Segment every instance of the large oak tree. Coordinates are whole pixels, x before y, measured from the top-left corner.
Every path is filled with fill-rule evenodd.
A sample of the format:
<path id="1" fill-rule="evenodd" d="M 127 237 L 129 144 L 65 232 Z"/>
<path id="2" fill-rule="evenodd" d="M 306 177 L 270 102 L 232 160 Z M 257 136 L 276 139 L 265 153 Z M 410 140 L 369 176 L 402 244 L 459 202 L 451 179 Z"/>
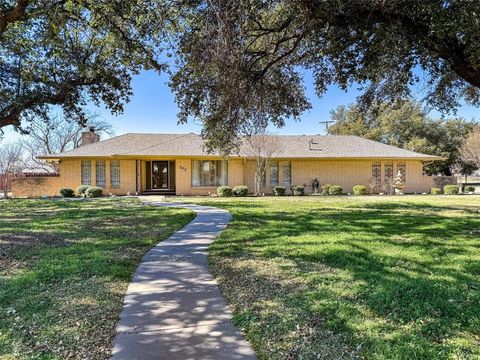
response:
<path id="1" fill-rule="evenodd" d="M 130 82 L 132 75 L 143 69 L 163 69 L 164 65 L 159 61 L 164 35 L 167 1 L 130 0 L 126 1 L 86 0 L 5 0 L 0 3 L 0 128 L 10 125 L 22 130 L 28 130 L 28 117 L 46 115 L 51 107 L 56 105 L 63 109 L 67 118 L 83 123 L 86 119 L 83 107 L 89 101 L 105 105 L 114 113 L 119 113 L 131 94 Z"/>
<path id="2" fill-rule="evenodd" d="M 467 0 L 198 0 L 181 2 L 182 21 L 177 30 L 178 63 L 171 84 L 181 109 L 180 121 L 186 121 L 191 117 L 200 118 L 204 124 L 203 134 L 209 139 L 208 147 L 230 151 L 237 135 L 268 123 L 282 125 L 287 118 L 297 118 L 310 105 L 304 94 L 302 68 L 313 72 L 317 95 L 321 96 L 330 84 L 338 84 L 343 90 L 353 85 L 360 86 L 363 92 L 358 102 L 366 107 L 375 102 L 388 101 L 409 96 L 413 87 L 421 90 L 425 103 L 445 112 L 453 110 L 463 101 L 478 105 L 480 81 L 480 2 Z"/>

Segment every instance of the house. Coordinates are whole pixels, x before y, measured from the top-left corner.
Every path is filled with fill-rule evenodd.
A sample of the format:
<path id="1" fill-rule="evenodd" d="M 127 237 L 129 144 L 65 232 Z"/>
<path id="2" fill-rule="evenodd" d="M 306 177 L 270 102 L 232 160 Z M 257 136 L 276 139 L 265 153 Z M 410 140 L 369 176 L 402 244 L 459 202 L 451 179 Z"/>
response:
<path id="1" fill-rule="evenodd" d="M 254 190 L 255 161 L 246 155 L 243 148 L 236 154 L 223 158 L 217 154 L 205 153 L 203 139 L 198 134 L 155 134 L 129 133 L 101 141 L 89 132 L 85 133 L 84 145 L 70 151 L 41 157 L 46 160 L 59 162 L 60 175 L 24 184 L 20 182 L 13 185 L 13 196 L 56 196 L 60 188 L 75 188 L 81 184 L 101 186 L 106 194 L 146 193 L 150 192 L 183 195 L 205 195 L 215 192 L 219 185 L 247 185 L 250 190 Z M 291 135 L 287 136 L 272 135 L 281 146 L 279 152 L 269 164 L 266 173 L 264 192 L 271 193 L 274 185 L 305 185 L 307 193 L 312 191 L 312 179 L 317 178 L 321 185 L 328 183 L 341 185 L 345 192 L 351 192 L 353 186 L 360 184 L 369 186 L 373 179 L 380 184 L 391 179 L 400 172 L 406 184 L 405 192 L 428 192 L 433 184 L 433 178 L 423 174 L 423 167 L 426 163 L 443 159 L 440 157 L 422 154 L 354 136 Z"/>

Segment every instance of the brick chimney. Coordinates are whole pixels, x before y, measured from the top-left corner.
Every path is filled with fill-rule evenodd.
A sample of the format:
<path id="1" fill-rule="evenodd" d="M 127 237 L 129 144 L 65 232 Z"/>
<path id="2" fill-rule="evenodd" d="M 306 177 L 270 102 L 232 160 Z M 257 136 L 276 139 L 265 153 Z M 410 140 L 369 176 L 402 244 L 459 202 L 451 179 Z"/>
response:
<path id="1" fill-rule="evenodd" d="M 94 143 L 100 141 L 100 135 L 95 132 L 95 128 L 90 126 L 88 131 L 82 132 L 81 137 L 81 145 L 79 146 L 83 146 L 85 145 Z"/>

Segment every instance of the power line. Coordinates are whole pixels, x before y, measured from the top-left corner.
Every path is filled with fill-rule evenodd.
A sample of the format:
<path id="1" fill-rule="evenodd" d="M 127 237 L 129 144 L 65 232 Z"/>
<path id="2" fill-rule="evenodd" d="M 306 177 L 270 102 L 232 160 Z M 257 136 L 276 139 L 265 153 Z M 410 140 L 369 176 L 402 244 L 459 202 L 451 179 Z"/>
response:
<path id="1" fill-rule="evenodd" d="M 333 119 L 328 121 L 320 121 L 319 124 L 324 124 L 326 133 L 328 136 L 329 132 L 329 125 L 330 123 L 334 123 Z"/>

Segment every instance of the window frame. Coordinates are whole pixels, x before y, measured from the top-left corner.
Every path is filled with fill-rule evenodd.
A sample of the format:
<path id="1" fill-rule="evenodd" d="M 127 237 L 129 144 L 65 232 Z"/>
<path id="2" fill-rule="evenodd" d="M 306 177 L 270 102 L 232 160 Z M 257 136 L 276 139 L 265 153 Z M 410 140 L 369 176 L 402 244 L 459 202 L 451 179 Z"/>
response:
<path id="1" fill-rule="evenodd" d="M 286 187 L 286 188 L 290 188 L 292 185 L 292 179 L 291 162 L 289 161 L 287 162 L 283 162 L 282 165 L 282 185 Z M 288 169 L 288 179 L 286 176 L 287 172 L 284 170 Z"/>
<path id="2" fill-rule="evenodd" d="M 397 165 L 397 175 L 399 171 L 401 174 L 401 179 L 404 184 L 406 183 L 406 163 L 404 162 L 398 162 Z"/>
<path id="3" fill-rule="evenodd" d="M 81 163 L 81 185 L 91 185 L 92 181 L 91 161 L 92 160 L 82 160 Z"/>
<path id="4" fill-rule="evenodd" d="M 271 187 L 278 186 L 279 184 L 280 177 L 279 176 L 279 169 L 280 169 L 278 161 L 271 161 L 270 164 L 270 175 L 269 173 L 270 179 L 270 185 Z M 271 175 L 276 174 L 276 176 L 275 177 Z M 272 181 L 275 180 L 277 181 Z"/>
<path id="5" fill-rule="evenodd" d="M 106 161 L 104 160 L 97 160 L 95 163 L 96 186 L 104 188 L 106 185 Z"/>
<path id="6" fill-rule="evenodd" d="M 379 162 L 375 162 L 373 163 L 372 164 L 371 170 L 372 174 L 372 178 L 380 183 L 381 183 L 382 179 L 381 167 L 381 163 Z"/>
<path id="7" fill-rule="evenodd" d="M 121 183 L 120 162 L 119 160 L 114 160 L 110 161 L 110 186 L 113 188 L 119 188 Z"/>
<path id="8" fill-rule="evenodd" d="M 191 164 L 191 188 L 210 188 L 222 186 L 226 186 L 228 183 L 228 160 L 214 160 L 196 159 L 192 159 Z M 205 163 L 209 163 L 209 169 L 213 165 L 215 171 L 209 170 L 210 174 L 202 174 L 201 169 L 205 167 Z M 210 176 L 210 181 L 204 182 L 206 176 Z M 196 175 L 197 170 L 200 172 Z M 197 179 L 194 178 L 197 176 Z"/>

